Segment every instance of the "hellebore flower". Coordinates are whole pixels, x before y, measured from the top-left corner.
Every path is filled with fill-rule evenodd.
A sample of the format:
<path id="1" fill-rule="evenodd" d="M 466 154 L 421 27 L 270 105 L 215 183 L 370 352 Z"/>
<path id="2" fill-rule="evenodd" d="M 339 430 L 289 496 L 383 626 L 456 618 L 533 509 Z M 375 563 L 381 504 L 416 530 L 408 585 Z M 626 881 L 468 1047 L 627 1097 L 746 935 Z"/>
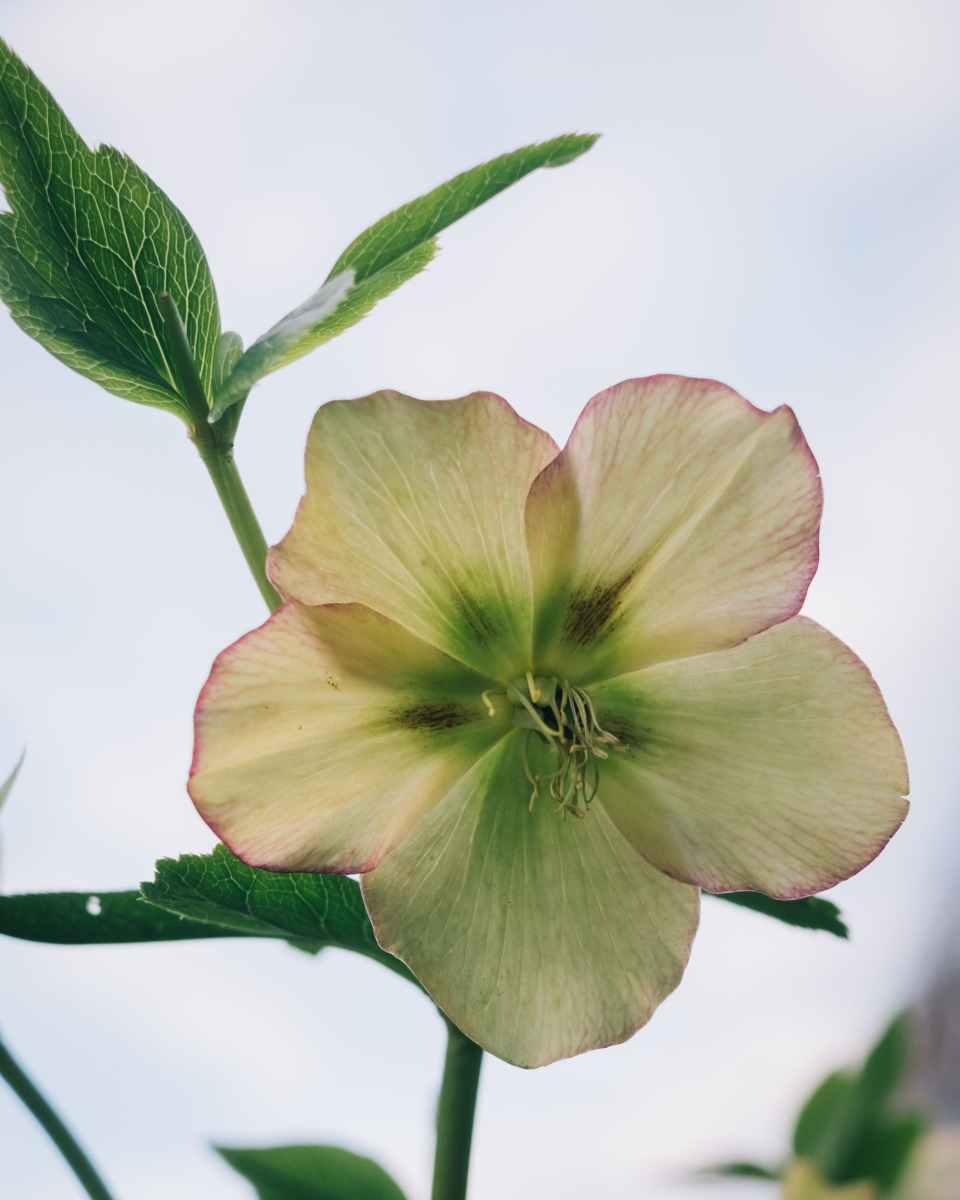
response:
<path id="1" fill-rule="evenodd" d="M 307 489 L 290 532 L 271 553 L 268 571 L 286 602 L 267 622 L 220 655 L 198 702 L 191 794 L 202 816 L 237 855 L 252 865 L 283 871 L 356 872 L 380 943 L 405 961 L 448 1016 L 479 1044 L 510 1062 L 530 1067 L 629 1038 L 681 979 L 699 916 L 699 888 L 795 897 L 823 889 L 856 872 L 877 854 L 905 816 L 905 767 L 900 742 L 868 670 L 846 646 L 798 612 L 816 567 L 821 496 L 817 467 L 788 408 L 765 414 L 722 385 L 670 376 L 622 383 L 589 401 L 564 451 L 493 394 L 429 403 L 388 392 L 320 408 L 306 450 Z"/>

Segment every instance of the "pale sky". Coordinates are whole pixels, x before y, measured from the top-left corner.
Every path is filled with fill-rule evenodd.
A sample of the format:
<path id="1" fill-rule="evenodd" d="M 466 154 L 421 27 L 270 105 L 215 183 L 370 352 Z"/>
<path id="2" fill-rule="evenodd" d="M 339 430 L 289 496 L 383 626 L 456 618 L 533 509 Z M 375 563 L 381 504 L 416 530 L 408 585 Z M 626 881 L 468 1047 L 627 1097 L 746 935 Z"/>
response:
<path id="1" fill-rule="evenodd" d="M 492 389 L 562 440 L 589 396 L 624 378 L 668 371 L 721 379 L 763 408 L 792 405 L 820 464 L 826 494 L 821 566 L 804 610 L 850 643 L 872 668 L 905 739 L 915 810 L 878 862 L 835 892 L 854 932 L 847 945 L 707 900 L 690 970 L 678 991 L 630 1043 L 528 1074 L 488 1058 L 480 1096 L 471 1199 L 768 1200 L 763 1186 L 690 1184 L 683 1172 L 722 1158 L 778 1158 L 797 1107 L 823 1072 L 857 1057 L 922 983 L 957 898 L 957 551 L 960 338 L 960 9 L 948 0 L 726 0 L 441 3 L 170 0 L 161 7 L 112 1 L 0 0 L 2 34 L 46 82 L 85 138 L 127 150 L 188 215 L 211 261 L 225 323 L 250 341 L 314 291 L 351 237 L 390 209 L 495 154 L 566 131 L 602 131 L 601 143 L 578 163 L 530 177 L 444 234 L 437 262 L 341 338 L 261 384 L 246 406 L 237 459 L 270 541 L 286 532 L 301 491 L 305 433 L 319 404 L 388 386 L 430 399 Z M 0 822 L 4 890 L 126 889 L 152 876 L 154 859 L 212 847 L 185 793 L 193 704 L 215 653 L 263 619 L 262 603 L 199 462 L 176 419 L 112 398 L 62 366 L 0 318 L 0 558 L 8 565 L 0 605 L 0 776 L 27 745 L 26 765 Z M 0 946 L 0 1028 L 98 1161 L 122 1200 L 244 1200 L 251 1191 L 206 1145 L 336 1141 L 377 1158 L 416 1200 L 429 1195 L 432 1110 L 444 1044 L 440 1022 L 423 996 L 383 969 L 332 950 L 313 960 L 281 944 L 230 942 L 67 950 L 5 940 Z M 19 1200 L 73 1200 L 82 1194 L 28 1115 L 0 1091 L 0 1191 Z"/>

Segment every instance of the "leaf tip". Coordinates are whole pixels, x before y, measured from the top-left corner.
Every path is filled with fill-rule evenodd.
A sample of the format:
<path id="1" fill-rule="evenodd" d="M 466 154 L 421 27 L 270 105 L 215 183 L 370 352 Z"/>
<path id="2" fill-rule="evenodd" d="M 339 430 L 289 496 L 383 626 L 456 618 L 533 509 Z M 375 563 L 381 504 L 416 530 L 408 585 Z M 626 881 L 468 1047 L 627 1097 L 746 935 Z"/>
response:
<path id="1" fill-rule="evenodd" d="M 552 140 L 558 145 L 558 154 L 545 166 L 552 168 L 566 165 L 581 156 L 593 147 L 602 135 L 598 133 L 590 133 L 586 134 L 567 134 Z M 565 149 L 560 149 L 561 142 L 566 144 Z"/>

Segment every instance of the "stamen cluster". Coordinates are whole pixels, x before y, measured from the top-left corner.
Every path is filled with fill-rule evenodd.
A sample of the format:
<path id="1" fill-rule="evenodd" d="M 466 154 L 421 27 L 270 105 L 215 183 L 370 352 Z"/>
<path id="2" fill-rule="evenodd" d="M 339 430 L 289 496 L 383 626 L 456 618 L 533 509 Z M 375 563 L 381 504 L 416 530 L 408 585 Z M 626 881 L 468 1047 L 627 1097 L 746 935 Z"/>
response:
<path id="1" fill-rule="evenodd" d="M 618 748 L 620 740 L 600 727 L 592 700 L 586 691 L 556 677 L 535 677 L 530 670 L 524 676 L 510 681 L 503 693 L 484 691 L 483 698 L 492 717 L 497 711 L 490 697 L 503 696 L 513 708 L 512 723 L 525 732 L 522 755 L 524 772 L 532 788 L 528 810 L 534 811 L 543 786 L 555 802 L 563 819 L 570 815 L 580 820 L 584 817 L 599 788 L 599 760 L 609 758 L 608 747 Z M 554 769 L 545 774 L 535 769 L 531 757 L 531 746 L 535 738 L 550 749 Z"/>

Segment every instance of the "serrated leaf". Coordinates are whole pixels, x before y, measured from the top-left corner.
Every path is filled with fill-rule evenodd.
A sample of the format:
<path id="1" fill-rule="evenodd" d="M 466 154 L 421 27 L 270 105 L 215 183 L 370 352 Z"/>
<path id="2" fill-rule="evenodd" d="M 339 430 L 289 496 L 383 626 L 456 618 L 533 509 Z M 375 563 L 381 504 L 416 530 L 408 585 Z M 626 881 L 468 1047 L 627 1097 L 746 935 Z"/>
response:
<path id="1" fill-rule="evenodd" d="M 159 293 L 170 292 L 182 317 L 206 394 L 211 394 L 220 316 L 213 282 L 199 241 L 180 211 L 130 158 L 107 145 L 91 150 L 79 136 L 44 85 L 0 39 L 0 182 L 12 211 L 0 214 L 0 293 L 16 322 L 61 361 L 118 396 L 173 411 L 186 419 L 189 413 L 157 303 Z"/>
<path id="2" fill-rule="evenodd" d="M 387 215 L 359 235 L 340 256 L 327 278 L 332 278 L 350 267 L 355 271 L 358 284 L 378 273 L 412 249 L 431 238 L 533 170 L 567 164 L 595 145 L 599 135 L 580 135 L 568 134 L 507 153 L 458 175 L 424 195 Z"/>
<path id="3" fill-rule="evenodd" d="M 209 856 L 186 855 L 176 859 L 162 859 L 157 864 L 155 881 L 141 885 L 141 895 L 151 904 L 194 921 L 208 923 L 230 931 L 338 947 L 367 955 L 410 979 L 414 978 L 400 961 L 378 947 L 357 883 L 346 876 L 297 873 L 281 874 L 247 866 L 220 845 Z"/>
<path id="4" fill-rule="evenodd" d="M 0 896 L 0 933 L 25 940 L 66 945 L 119 944 L 234 936 L 255 936 L 184 919 L 146 903 L 136 891 L 116 892 L 43 893 Z"/>
<path id="5" fill-rule="evenodd" d="M 359 235 L 344 251 L 329 274 L 323 288 L 250 347 L 218 395 L 214 405 L 215 418 L 242 399 L 261 377 L 311 351 L 359 321 L 375 304 L 426 267 L 437 251 L 437 234 L 535 169 L 564 165 L 580 156 L 596 142 L 598 135 L 569 135 L 518 149 L 462 173 L 428 193 L 390 213 Z M 351 280 L 337 304 L 325 316 L 307 321 L 311 304 L 331 295 L 324 290 L 341 279 Z M 293 318 L 295 336 L 282 326 Z"/>
<path id="6" fill-rule="evenodd" d="M 214 1148 L 234 1169 L 254 1186 L 259 1200 L 405 1200 L 403 1192 L 387 1173 L 374 1161 L 337 1147 L 300 1145 L 260 1149 Z"/>
<path id="7" fill-rule="evenodd" d="M 705 893 L 797 927 L 827 932 L 844 939 L 849 937 L 848 928 L 841 917 L 839 908 L 833 902 L 814 896 L 793 900 L 776 900 L 760 893 L 748 892 L 732 892 L 719 894 Z"/>

